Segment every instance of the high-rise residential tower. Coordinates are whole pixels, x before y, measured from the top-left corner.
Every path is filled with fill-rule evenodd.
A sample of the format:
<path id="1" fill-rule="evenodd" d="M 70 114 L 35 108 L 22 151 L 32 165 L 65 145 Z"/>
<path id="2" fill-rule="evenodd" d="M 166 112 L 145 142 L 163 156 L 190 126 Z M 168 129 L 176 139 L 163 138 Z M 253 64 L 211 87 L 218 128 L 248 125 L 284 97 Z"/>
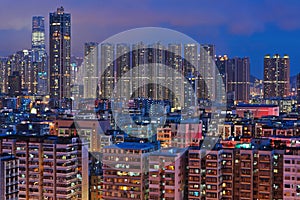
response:
<path id="1" fill-rule="evenodd" d="M 149 86 L 147 83 L 149 82 L 149 78 L 150 70 L 148 66 L 147 68 L 148 61 L 150 58 L 148 57 L 152 54 L 148 51 L 150 50 L 147 45 L 142 42 L 138 42 L 140 43 L 133 44 L 132 47 L 132 81 L 133 79 L 132 86 L 132 96 L 135 97 L 149 97 L 148 90 L 149 92 Z"/>
<path id="2" fill-rule="evenodd" d="M 130 49 L 130 45 L 128 44 L 117 44 L 116 47 L 116 87 L 115 92 L 118 94 L 115 96 L 123 98 L 129 96 L 132 92 L 131 88 L 132 86 L 131 77 L 131 73 L 130 56 L 131 54 Z"/>
<path id="3" fill-rule="evenodd" d="M 215 57 L 215 45 L 209 44 L 205 45 L 201 45 L 200 48 L 200 56 L 199 69 L 200 75 L 198 78 L 198 85 L 197 83 L 198 90 L 197 88 L 198 94 L 198 98 L 213 100 L 215 99 L 215 84 L 216 78 Z"/>
<path id="4" fill-rule="evenodd" d="M 97 94 L 98 82 L 98 78 L 99 74 L 98 69 L 98 53 L 99 55 L 98 48 L 98 43 L 92 42 L 90 42 L 85 44 L 84 50 L 85 49 L 84 55 L 85 53 L 84 62 L 84 75 L 83 79 L 84 91 L 84 98 L 97 98 L 99 94 Z"/>
<path id="5" fill-rule="evenodd" d="M 215 92 L 215 97 L 217 101 L 226 102 L 226 71 L 227 67 L 228 59 L 227 55 L 222 55 L 224 56 L 219 56 L 215 58 L 216 66 L 216 74 L 215 85 L 216 83 Z"/>
<path id="6" fill-rule="evenodd" d="M 191 75 L 195 73 L 195 72 L 198 68 L 198 46 L 195 42 L 195 44 L 185 44 L 184 47 L 184 56 L 185 60 L 184 65 L 184 73 L 185 77 L 191 76 Z"/>
<path id="7" fill-rule="evenodd" d="M 33 51 L 24 49 L 25 50 L 19 51 L 10 56 L 8 62 L 7 61 L 6 73 L 9 77 L 15 70 L 19 73 L 21 80 L 21 88 L 20 92 L 22 90 L 27 93 L 32 94 L 36 94 L 37 92 L 37 76 L 38 72 L 37 70 L 37 66 L 33 65 L 32 58 L 32 52 Z M 7 83 L 9 87 L 9 80 Z"/>
<path id="8" fill-rule="evenodd" d="M 65 98 L 70 98 L 71 94 L 71 83 L 70 68 L 71 46 L 71 14 L 65 12 L 63 7 L 59 7 L 56 12 L 50 13 L 49 20 L 50 28 L 49 33 L 49 41 L 50 45 L 49 48 L 49 52 L 50 60 L 49 58 L 50 66 L 50 97 L 53 99 L 57 106 L 59 106 L 59 102 Z"/>
<path id="9" fill-rule="evenodd" d="M 197 83 L 196 78 L 195 76 L 198 70 L 198 44 L 194 43 L 195 44 L 185 44 L 184 47 L 184 55 L 183 68 L 185 80 L 183 81 L 184 83 L 184 107 L 188 107 L 193 106 L 195 105 L 197 97 L 197 86 L 196 88 Z"/>
<path id="10" fill-rule="evenodd" d="M 264 58 L 264 98 L 281 97 L 285 97 L 289 95 L 290 86 L 290 59 L 288 55 L 284 55 L 284 57 L 279 57 L 281 56 L 277 54 L 272 57 L 270 55 L 266 55 Z"/>
<path id="11" fill-rule="evenodd" d="M 113 94 L 115 78 L 114 76 L 115 70 L 115 48 L 114 44 L 104 43 L 102 43 L 100 48 L 101 54 L 101 63 L 100 73 L 101 83 L 100 81 L 101 89 L 101 97 L 104 98 L 111 98 Z"/>
<path id="12" fill-rule="evenodd" d="M 180 44 L 169 44 L 167 53 L 166 58 L 167 67 L 174 70 L 170 72 L 171 76 L 165 78 L 169 81 L 167 82 L 172 82 L 171 86 L 174 93 L 175 94 L 169 93 L 169 95 L 167 98 L 173 102 L 173 107 L 179 107 L 184 104 L 184 99 L 180 100 L 180 97 L 183 92 L 184 87 L 183 86 L 184 77 L 182 73 L 183 71 L 183 67 L 182 62 L 183 64 L 182 51 L 182 45 Z"/>
<path id="13" fill-rule="evenodd" d="M 84 200 L 88 199 L 88 152 L 85 146 L 78 137 L 32 136 L 28 135 L 19 136 L 4 136 L 0 138 L 0 153 L 10 153 L 18 159 L 16 163 L 10 163 L 11 167 L 5 167 L 9 170 L 7 174 L 8 177 L 19 176 L 14 179 L 18 179 L 16 183 L 13 181 L 9 181 L 12 187 L 8 190 L 12 192 L 19 190 L 18 198 L 11 198 L 14 199 L 24 200 L 33 199 L 69 199 Z M 19 183 L 17 189 L 12 185 Z M 16 168 L 15 171 L 11 169 Z"/>
<path id="14" fill-rule="evenodd" d="M 228 96 L 231 96 L 235 102 L 248 102 L 250 97 L 250 61 L 248 57 L 242 58 L 236 58 L 238 57 L 231 59 L 228 60 L 226 72 L 227 76 L 227 92 Z"/>
<path id="15" fill-rule="evenodd" d="M 149 159 L 149 153 L 156 150 L 153 144 L 147 143 L 120 143 L 116 145 L 112 145 L 104 147 L 103 152 L 103 199 L 116 199 L 120 200 L 135 199 L 141 200 L 145 199 L 149 199 L 149 173 L 148 169 Z"/>
<path id="16" fill-rule="evenodd" d="M 150 73 L 150 78 L 151 76 L 149 87 L 150 92 L 149 93 L 149 97 L 156 99 L 167 99 L 169 95 L 170 91 L 168 88 L 172 89 L 171 88 L 171 84 L 174 84 L 166 79 L 172 75 L 168 73 L 171 71 L 166 67 L 166 47 L 160 43 L 158 42 L 151 45 L 150 45 L 148 49 L 150 54 L 148 56 L 149 60 L 148 66 L 151 68 Z"/>
<path id="17" fill-rule="evenodd" d="M 19 164 L 19 160 L 13 155 L 5 153 L 6 154 L 0 154 L 0 199 L 5 200 L 9 200 L 18 199 L 18 191 L 19 193 L 18 184 Z"/>
<path id="18" fill-rule="evenodd" d="M 0 93 L 4 93 L 8 92 L 8 77 L 10 72 L 8 68 L 9 65 L 7 64 L 8 60 L 8 58 L 7 57 L 3 57 L 1 58 L 0 59 Z"/>
<path id="19" fill-rule="evenodd" d="M 37 70 L 37 93 L 40 95 L 44 95 L 48 94 L 48 68 L 47 55 L 45 47 L 45 28 L 44 21 L 45 21 L 44 17 L 40 16 L 33 16 L 32 21 L 32 58 L 33 64 Z"/>
<path id="20" fill-rule="evenodd" d="M 21 94 L 22 87 L 21 86 L 21 77 L 19 73 L 19 71 L 15 71 L 11 74 L 13 75 L 8 76 L 8 92 L 9 96 L 17 96 Z"/>

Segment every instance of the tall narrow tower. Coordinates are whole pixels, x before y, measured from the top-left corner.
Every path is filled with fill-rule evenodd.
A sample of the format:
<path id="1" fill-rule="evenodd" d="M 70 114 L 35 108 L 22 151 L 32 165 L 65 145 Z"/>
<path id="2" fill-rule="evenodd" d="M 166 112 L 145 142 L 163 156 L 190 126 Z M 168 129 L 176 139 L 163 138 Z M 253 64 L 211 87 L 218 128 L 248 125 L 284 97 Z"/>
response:
<path id="1" fill-rule="evenodd" d="M 49 20 L 50 27 L 49 34 L 50 32 L 49 39 L 50 44 L 49 48 L 50 56 L 49 62 L 50 70 L 50 96 L 55 102 L 56 106 L 61 105 L 58 103 L 66 98 L 70 98 L 71 94 L 70 62 L 71 52 L 71 14 L 64 12 L 64 7 L 59 7 L 56 12 L 50 13 Z"/>
<path id="2" fill-rule="evenodd" d="M 215 58 L 215 45 L 211 44 L 202 44 L 200 47 L 200 54 L 199 67 L 200 77 L 198 77 L 198 85 L 197 83 L 198 89 L 198 98 L 209 100 L 215 100 L 215 89 L 216 79 Z"/>
<path id="3" fill-rule="evenodd" d="M 84 50 L 85 48 L 84 57 L 84 75 L 83 79 L 84 89 L 84 98 L 97 98 L 99 94 L 97 93 L 98 81 L 99 72 L 98 67 L 99 69 L 98 62 L 98 53 L 99 55 L 98 48 L 98 43 L 94 42 L 87 42 L 89 43 L 85 43 Z"/>
<path id="4" fill-rule="evenodd" d="M 37 75 L 36 80 L 38 81 L 34 84 L 37 84 L 37 93 L 40 95 L 44 95 L 48 94 L 48 69 L 47 54 L 45 48 L 45 34 L 44 17 L 40 16 L 33 16 L 32 21 L 32 60 L 34 68 L 37 69 Z"/>

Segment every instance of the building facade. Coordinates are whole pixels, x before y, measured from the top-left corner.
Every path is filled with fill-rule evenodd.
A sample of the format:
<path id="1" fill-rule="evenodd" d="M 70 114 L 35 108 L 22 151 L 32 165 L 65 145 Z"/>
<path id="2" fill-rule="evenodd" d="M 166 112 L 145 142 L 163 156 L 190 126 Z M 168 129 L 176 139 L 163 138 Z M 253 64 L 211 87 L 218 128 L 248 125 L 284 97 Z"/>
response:
<path id="1" fill-rule="evenodd" d="M 110 98 L 113 96 L 113 92 L 115 83 L 115 74 L 114 76 L 115 70 L 115 47 L 113 44 L 105 43 L 100 45 L 101 57 L 100 77 L 101 79 L 100 83 L 101 91 L 101 97 L 104 98 Z"/>
<path id="2" fill-rule="evenodd" d="M 226 77 L 227 81 L 226 80 L 227 85 L 226 90 L 227 88 L 227 94 L 229 98 L 231 96 L 233 101 L 237 103 L 238 102 L 248 102 L 250 99 L 250 60 L 248 57 L 242 58 L 236 58 L 238 57 L 231 59 L 228 60 L 226 72 L 227 78 Z"/>
<path id="3" fill-rule="evenodd" d="M 99 78 L 99 67 L 98 62 L 99 58 L 98 43 L 94 42 L 88 42 L 90 43 L 85 43 L 84 50 L 84 68 L 83 83 L 84 89 L 83 87 L 84 93 L 84 98 L 91 98 L 95 99 L 100 95 L 98 94 L 97 94 Z"/>
<path id="4" fill-rule="evenodd" d="M 88 153 L 78 138 L 61 138 L 53 136 L 8 136 L 0 138 L 0 149 L 1 153 L 12 153 L 15 157 L 19 159 L 19 194 L 18 199 L 22 200 L 33 199 L 88 199 Z"/>
<path id="5" fill-rule="evenodd" d="M 264 58 L 264 98 L 279 97 L 285 97 L 289 95 L 290 87 L 290 59 L 288 55 L 284 55 L 283 57 L 280 57 L 280 55 L 276 54 L 272 57 L 270 55 L 266 55 Z"/>
<path id="6" fill-rule="evenodd" d="M 105 199 L 117 199 L 121 200 L 132 199 L 138 199 L 140 200 L 149 199 L 149 186 L 148 153 L 154 151 L 154 146 L 150 144 L 144 143 L 121 143 L 116 145 L 106 146 L 103 150 L 103 197 Z"/>
<path id="7" fill-rule="evenodd" d="M 32 60 L 33 64 L 37 69 L 37 94 L 42 95 L 47 95 L 48 93 L 48 59 L 46 51 L 45 40 L 45 27 L 44 22 L 45 20 L 43 16 L 33 16 L 32 21 Z"/>
<path id="8" fill-rule="evenodd" d="M 50 72 L 49 76 L 50 80 L 50 96 L 54 101 L 56 105 L 54 106 L 59 106 L 59 102 L 66 98 L 70 98 L 71 94 L 71 77 L 70 73 L 71 45 L 71 14 L 65 12 L 63 7 L 59 7 L 56 12 L 50 13 L 49 18 L 49 22 L 50 26 L 49 31 L 49 62 Z"/>
<path id="9" fill-rule="evenodd" d="M 19 73 L 19 71 L 15 71 L 11 74 L 13 75 L 8 76 L 8 95 L 12 97 L 20 95 L 22 90 L 21 83 L 21 77 Z"/>
<path id="10" fill-rule="evenodd" d="M 164 199 L 169 200 L 173 199 L 174 200 L 179 200 L 184 199 L 185 195 L 186 172 L 185 168 L 186 164 L 186 159 L 187 153 L 186 149 L 174 148 L 166 148 L 149 154 L 149 200 Z"/>
<path id="11" fill-rule="evenodd" d="M 0 154 L 0 199 L 5 200 L 14 200 L 18 199 L 19 188 L 18 187 L 19 162 L 17 158 L 15 156 L 8 154 Z"/>
<path id="12" fill-rule="evenodd" d="M 198 91 L 198 98 L 210 100 L 215 100 L 216 96 L 216 73 L 215 56 L 216 52 L 215 51 L 215 45 L 209 44 L 207 45 L 200 45 L 200 52 L 199 71 L 200 75 L 197 86 L 198 86 L 197 93 Z"/>

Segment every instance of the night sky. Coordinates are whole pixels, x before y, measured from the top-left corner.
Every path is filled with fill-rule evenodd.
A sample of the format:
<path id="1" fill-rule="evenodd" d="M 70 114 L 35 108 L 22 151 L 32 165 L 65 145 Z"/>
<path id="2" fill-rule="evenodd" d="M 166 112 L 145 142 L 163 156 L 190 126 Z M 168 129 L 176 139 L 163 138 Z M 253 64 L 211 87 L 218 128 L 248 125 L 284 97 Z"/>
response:
<path id="1" fill-rule="evenodd" d="M 46 36 L 48 36 L 48 18 L 49 12 L 55 12 L 57 7 L 64 6 L 66 12 L 72 13 L 72 54 L 82 56 L 84 42 L 91 41 L 101 42 L 111 35 L 133 28 L 151 26 L 170 28 L 181 32 L 191 37 L 200 43 L 211 43 L 216 45 L 217 54 L 226 54 L 231 57 L 238 56 L 249 56 L 251 61 L 251 73 L 262 78 L 263 66 L 263 55 L 278 53 L 282 55 L 287 54 L 291 56 L 291 76 L 300 71 L 300 1 L 296 0 L 65 0 L 61 1 L 53 0 L 1 0 L 0 7 L 0 56 L 7 56 L 16 51 L 26 48 L 30 48 L 31 42 L 31 19 L 33 15 L 46 16 Z"/>

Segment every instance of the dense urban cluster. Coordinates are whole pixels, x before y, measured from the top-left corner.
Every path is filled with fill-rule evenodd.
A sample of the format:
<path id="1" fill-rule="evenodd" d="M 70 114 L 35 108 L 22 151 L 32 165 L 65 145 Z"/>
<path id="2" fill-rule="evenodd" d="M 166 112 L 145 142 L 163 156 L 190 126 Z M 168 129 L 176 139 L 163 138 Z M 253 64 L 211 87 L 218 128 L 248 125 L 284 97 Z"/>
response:
<path id="1" fill-rule="evenodd" d="M 46 51 L 45 38 L 45 17 L 37 16 L 32 17 L 32 49 L 22 50 L 0 60 L 0 200 L 38 200 L 42 199 L 53 200 L 100 200 L 104 199 L 121 200 L 133 199 L 148 200 L 215 200 L 219 199 L 226 200 L 284 200 L 300 199 L 300 73 L 295 77 L 290 78 L 290 59 L 288 55 L 281 56 L 277 54 L 264 56 L 264 79 L 260 80 L 250 75 L 250 57 L 230 57 L 226 55 L 216 56 L 215 44 L 147 44 L 142 42 L 134 44 L 120 43 L 116 44 L 91 42 L 84 43 L 84 58 L 74 57 L 71 53 L 71 15 L 61 7 L 49 15 L 49 52 Z"/>

